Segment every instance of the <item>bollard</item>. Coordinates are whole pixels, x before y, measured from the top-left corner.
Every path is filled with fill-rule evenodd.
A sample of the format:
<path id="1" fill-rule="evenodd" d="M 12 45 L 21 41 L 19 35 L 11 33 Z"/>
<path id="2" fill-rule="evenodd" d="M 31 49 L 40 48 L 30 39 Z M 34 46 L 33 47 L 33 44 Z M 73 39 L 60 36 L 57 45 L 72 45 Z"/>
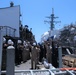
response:
<path id="1" fill-rule="evenodd" d="M 7 49 L 7 60 L 6 71 L 6 75 L 14 75 L 15 62 L 15 48 L 12 46 L 8 46 Z"/>
<path id="2" fill-rule="evenodd" d="M 59 64 L 59 68 L 62 68 L 62 48 L 60 47 L 58 47 L 58 52 Z"/>

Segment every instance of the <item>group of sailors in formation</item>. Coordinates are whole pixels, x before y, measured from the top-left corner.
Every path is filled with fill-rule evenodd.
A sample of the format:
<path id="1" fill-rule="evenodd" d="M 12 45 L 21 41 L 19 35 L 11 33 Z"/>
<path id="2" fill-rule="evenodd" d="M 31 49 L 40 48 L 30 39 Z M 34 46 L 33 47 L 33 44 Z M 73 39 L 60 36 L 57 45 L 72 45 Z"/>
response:
<path id="1" fill-rule="evenodd" d="M 51 43 L 47 41 L 43 43 L 39 44 L 41 43 L 37 43 L 35 42 L 31 44 L 29 41 L 24 41 L 22 42 L 21 40 L 17 40 L 17 44 L 15 45 L 13 41 L 12 40 L 12 39 L 7 40 L 7 44 L 6 41 L 6 40 L 7 39 L 3 38 L 3 54 L 2 58 L 3 62 L 2 64 L 5 65 L 6 63 L 6 55 L 7 51 L 6 51 L 8 46 L 11 45 L 15 47 L 15 65 L 21 65 L 19 64 L 24 63 L 28 60 L 31 59 L 31 69 L 36 69 L 37 67 L 36 68 L 37 64 L 43 63 L 42 62 L 44 57 L 46 59 L 48 63 L 53 63 L 51 64 L 55 67 L 58 67 L 57 63 L 58 59 L 57 61 L 58 57 L 57 59 L 58 55 L 57 50 L 55 50 L 56 49 L 53 44 L 51 41 Z M 54 51 L 53 53 L 53 48 L 54 50 Z"/>

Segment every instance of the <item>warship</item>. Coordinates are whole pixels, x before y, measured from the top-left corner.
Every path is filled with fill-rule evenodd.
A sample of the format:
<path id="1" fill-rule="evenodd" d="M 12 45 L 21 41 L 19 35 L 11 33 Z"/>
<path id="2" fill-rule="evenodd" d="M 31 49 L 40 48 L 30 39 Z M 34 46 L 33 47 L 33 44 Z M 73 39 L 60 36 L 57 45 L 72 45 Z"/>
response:
<path id="1" fill-rule="evenodd" d="M 35 39 L 35 35 L 32 32 L 32 28 L 28 29 L 28 25 L 25 25 L 23 26 L 20 20 L 21 15 L 20 10 L 20 6 L 14 6 L 14 4 L 12 1 L 10 4 L 10 7 L 2 8 L 0 8 L 0 75 L 76 75 L 76 64 L 75 45 L 75 33 L 76 27 L 71 24 L 70 26 L 65 27 L 56 34 L 57 31 L 54 31 L 54 22 L 57 23 L 61 22 L 59 21 L 54 21 L 55 18 L 59 18 L 54 16 L 54 9 L 52 9 L 52 13 L 50 17 L 46 17 L 51 19 L 50 26 L 50 31 L 42 35 L 41 42 L 39 43 L 37 43 Z M 70 29 L 72 30 L 70 34 Z M 73 38 L 74 36 L 74 41 L 72 40 Z M 49 21 L 44 21 L 47 22 Z M 67 34 L 68 36 L 65 35 Z M 71 34 L 71 38 L 70 36 Z"/>

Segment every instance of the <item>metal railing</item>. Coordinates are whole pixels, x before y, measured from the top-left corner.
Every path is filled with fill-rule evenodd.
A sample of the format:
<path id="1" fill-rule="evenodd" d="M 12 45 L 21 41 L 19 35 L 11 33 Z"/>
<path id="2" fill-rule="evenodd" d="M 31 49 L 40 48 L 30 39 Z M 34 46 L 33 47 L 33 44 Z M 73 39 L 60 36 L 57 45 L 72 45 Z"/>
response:
<path id="1" fill-rule="evenodd" d="M 15 33 L 16 29 L 9 26 L 0 26 L 0 29 L 2 29 L 4 37 L 6 35 L 10 36 L 15 37 Z"/>
<path id="2" fill-rule="evenodd" d="M 56 69 L 48 70 L 50 69 L 47 69 L 43 70 L 15 70 L 15 75 L 76 75 L 76 71 L 72 70 L 68 70 L 62 71 L 60 69 Z M 1 71 L 2 74 L 6 74 L 6 71 Z"/>

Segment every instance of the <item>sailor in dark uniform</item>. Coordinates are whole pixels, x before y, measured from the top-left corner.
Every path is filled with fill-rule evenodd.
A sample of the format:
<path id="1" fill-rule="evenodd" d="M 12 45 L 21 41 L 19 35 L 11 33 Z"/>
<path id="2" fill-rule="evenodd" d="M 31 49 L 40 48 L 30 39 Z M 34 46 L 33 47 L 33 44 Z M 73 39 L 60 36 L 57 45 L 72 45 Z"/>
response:
<path id="1" fill-rule="evenodd" d="M 21 64 L 22 58 L 22 51 L 23 49 L 22 42 L 23 41 L 19 40 L 17 42 L 16 54 L 16 58 L 15 62 L 16 60 L 16 65 L 17 65 Z"/>
<path id="2" fill-rule="evenodd" d="M 40 57 L 39 55 L 39 61 L 42 62 L 44 50 L 42 44 L 39 44 L 40 48 L 40 55 L 39 53 Z"/>
<path id="3" fill-rule="evenodd" d="M 53 40 L 52 43 L 52 65 L 57 68 L 58 66 L 58 50 L 59 49 L 55 48 L 55 44 Z"/>

